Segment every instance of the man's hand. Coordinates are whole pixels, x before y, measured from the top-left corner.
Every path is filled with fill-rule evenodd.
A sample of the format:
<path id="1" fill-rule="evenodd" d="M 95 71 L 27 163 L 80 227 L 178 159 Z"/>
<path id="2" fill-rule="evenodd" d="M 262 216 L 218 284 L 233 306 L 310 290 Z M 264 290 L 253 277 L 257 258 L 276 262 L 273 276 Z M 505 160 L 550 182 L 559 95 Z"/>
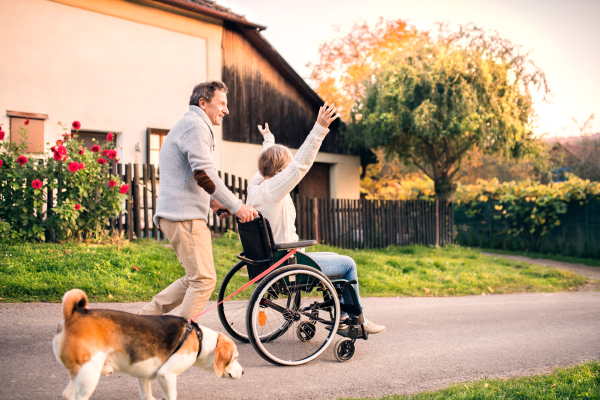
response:
<path id="1" fill-rule="evenodd" d="M 334 107 L 335 103 L 333 103 L 330 105 L 326 102 L 319 110 L 318 118 L 317 119 L 317 123 L 327 129 L 331 123 L 337 118 L 338 118 L 339 114 L 334 114 L 338 107 Z"/>
<path id="2" fill-rule="evenodd" d="M 269 128 L 268 123 L 265 123 L 265 129 L 262 128 L 262 125 L 258 125 L 259 132 L 261 133 L 263 137 L 267 133 L 271 133 Z"/>
<path id="3" fill-rule="evenodd" d="M 244 204 L 243 203 L 241 207 L 235 215 L 239 218 L 241 223 L 244 223 L 249 222 L 253 220 L 258 217 L 258 212 L 252 207 L 248 205 Z"/>
<path id="4" fill-rule="evenodd" d="M 214 199 L 210 201 L 210 207 L 216 215 L 218 210 L 227 210 L 227 212 L 223 213 L 219 216 L 220 219 L 224 219 L 229 217 L 232 215 L 221 203 Z"/>

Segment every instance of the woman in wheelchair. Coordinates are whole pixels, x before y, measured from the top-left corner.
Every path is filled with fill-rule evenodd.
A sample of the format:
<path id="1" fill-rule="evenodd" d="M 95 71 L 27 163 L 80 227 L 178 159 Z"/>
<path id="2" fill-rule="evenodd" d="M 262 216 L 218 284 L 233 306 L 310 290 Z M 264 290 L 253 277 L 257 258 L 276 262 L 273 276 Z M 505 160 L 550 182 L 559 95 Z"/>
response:
<path id="1" fill-rule="evenodd" d="M 258 159 L 258 170 L 249 184 L 247 204 L 252 206 L 262 214 L 270 223 L 275 243 L 283 243 L 298 242 L 298 237 L 295 227 L 296 211 L 293 202 L 289 193 L 302 179 L 311 168 L 322 142 L 329 131 L 328 127 L 338 116 L 334 104 L 329 105 L 325 104 L 320 108 L 316 124 L 294 157 L 287 147 L 275 144 L 273 135 L 265 123 L 265 130 L 261 126 L 257 126 L 264 138 L 263 150 Z M 355 281 L 354 288 L 358 297 L 359 289 L 356 264 L 351 257 L 329 252 L 311 252 L 310 256 L 319 266 L 324 274 L 329 277 L 340 277 L 350 281 Z M 375 334 L 383 332 L 386 328 L 365 319 L 363 327 L 368 334 Z M 352 304 L 352 299 L 347 287 L 342 298 L 342 303 Z M 338 333 L 342 335 L 349 327 L 340 323 Z M 342 313 L 340 318 L 341 322 L 349 316 Z"/>

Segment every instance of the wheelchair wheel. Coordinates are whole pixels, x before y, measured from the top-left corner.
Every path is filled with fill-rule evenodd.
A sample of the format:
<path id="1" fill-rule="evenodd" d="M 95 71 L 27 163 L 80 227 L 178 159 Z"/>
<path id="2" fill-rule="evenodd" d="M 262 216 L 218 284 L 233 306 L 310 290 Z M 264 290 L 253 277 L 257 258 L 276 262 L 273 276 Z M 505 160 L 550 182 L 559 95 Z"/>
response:
<path id="1" fill-rule="evenodd" d="M 227 301 L 219 305 L 217 309 L 220 321 L 227 332 L 235 339 L 244 343 L 249 343 L 246 327 L 246 314 L 250 297 L 257 287 L 259 283 L 254 283 Z M 245 262 L 239 262 L 227 273 L 223 280 L 218 293 L 218 302 L 220 302 L 225 298 L 249 282 L 248 273 Z M 287 331 L 288 325 L 282 327 L 278 327 L 271 332 L 265 332 L 260 340 L 274 340 L 279 335 Z M 292 308 L 297 308 L 299 299 L 289 298 L 286 306 Z"/>
<path id="2" fill-rule="evenodd" d="M 355 344 L 353 340 L 348 338 L 342 338 L 335 343 L 334 350 L 334 355 L 337 360 L 341 362 L 348 362 L 353 356 L 355 352 Z"/>
<path id="3" fill-rule="evenodd" d="M 263 279 L 254 292 L 249 302 L 246 317 L 248 337 L 255 350 L 266 360 L 276 365 L 299 365 L 312 361 L 326 350 L 335 337 L 339 323 L 340 305 L 335 288 L 326 276 L 316 269 L 300 265 L 291 265 L 276 270 Z"/>
<path id="4" fill-rule="evenodd" d="M 221 304 L 217 308 L 219 317 L 224 328 L 233 338 L 244 343 L 249 343 L 246 327 L 246 312 L 248 304 L 248 300 L 257 286 L 257 284 L 252 284 L 231 299 Z M 218 295 L 218 303 L 226 297 L 237 290 L 249 281 L 248 273 L 245 262 L 238 262 L 226 275 L 221 284 Z"/>

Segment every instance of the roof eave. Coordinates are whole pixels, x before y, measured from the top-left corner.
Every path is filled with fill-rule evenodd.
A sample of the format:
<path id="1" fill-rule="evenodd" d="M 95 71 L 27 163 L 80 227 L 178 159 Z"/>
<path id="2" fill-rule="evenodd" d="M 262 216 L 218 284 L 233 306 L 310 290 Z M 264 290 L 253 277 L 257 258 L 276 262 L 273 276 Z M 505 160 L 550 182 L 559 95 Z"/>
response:
<path id="1" fill-rule="evenodd" d="M 161 3 L 184 10 L 227 21 L 236 23 L 257 30 L 266 30 L 267 27 L 262 25 L 256 24 L 246 20 L 245 18 L 236 16 L 194 3 L 183 0 L 152 0 Z"/>

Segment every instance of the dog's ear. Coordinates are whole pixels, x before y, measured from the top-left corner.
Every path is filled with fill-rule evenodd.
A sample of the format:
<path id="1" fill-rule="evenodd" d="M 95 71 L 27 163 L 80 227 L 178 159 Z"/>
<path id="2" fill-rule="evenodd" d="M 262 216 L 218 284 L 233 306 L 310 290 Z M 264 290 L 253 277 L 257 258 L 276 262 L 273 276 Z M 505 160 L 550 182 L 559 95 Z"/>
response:
<path id="1" fill-rule="evenodd" d="M 221 377 L 233 357 L 235 349 L 233 341 L 222 334 L 218 332 L 217 344 L 214 353 L 215 353 L 214 364 L 214 370 L 217 377 Z"/>

